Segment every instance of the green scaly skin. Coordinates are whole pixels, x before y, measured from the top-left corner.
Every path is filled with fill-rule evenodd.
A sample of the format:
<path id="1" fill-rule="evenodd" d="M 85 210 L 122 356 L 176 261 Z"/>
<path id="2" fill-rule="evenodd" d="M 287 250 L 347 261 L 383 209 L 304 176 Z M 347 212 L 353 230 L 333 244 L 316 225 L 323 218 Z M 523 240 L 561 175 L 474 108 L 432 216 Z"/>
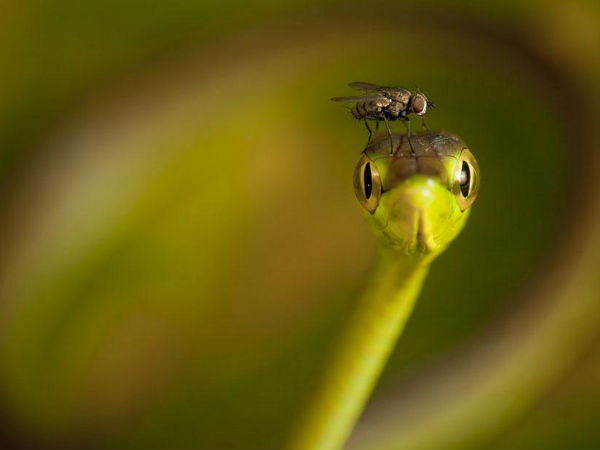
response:
<path id="1" fill-rule="evenodd" d="M 359 200 L 363 206 L 370 201 L 365 197 L 364 172 L 367 162 L 372 173 L 378 173 L 381 184 L 381 192 L 374 176 L 370 204 L 366 205 L 365 214 L 378 239 L 379 245 L 377 259 L 356 308 L 333 344 L 321 378 L 309 397 L 305 410 L 296 424 L 286 449 L 315 450 L 340 449 L 351 432 L 371 393 L 393 347 L 411 313 L 432 261 L 456 238 L 464 226 L 469 215 L 470 205 L 477 195 L 479 174 L 477 164 L 460 139 L 446 133 L 428 133 L 411 136 L 412 150 L 405 135 L 393 135 L 394 155 L 390 155 L 390 147 L 387 135 L 376 140 L 364 151 L 355 171 L 355 190 Z M 470 155 L 471 192 L 466 197 L 460 192 L 458 174 L 466 153 Z"/>

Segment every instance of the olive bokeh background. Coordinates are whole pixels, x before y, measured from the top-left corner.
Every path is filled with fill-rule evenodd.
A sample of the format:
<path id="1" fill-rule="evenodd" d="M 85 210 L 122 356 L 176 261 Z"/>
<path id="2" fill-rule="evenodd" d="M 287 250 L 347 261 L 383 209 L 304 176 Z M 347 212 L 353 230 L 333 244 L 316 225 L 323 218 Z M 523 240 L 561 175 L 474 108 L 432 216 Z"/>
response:
<path id="1" fill-rule="evenodd" d="M 278 448 L 317 372 L 327 345 L 361 287 L 374 254 L 375 242 L 352 195 L 351 174 L 367 137 L 363 126 L 330 96 L 351 94 L 346 82 L 362 80 L 422 89 L 438 105 L 427 117 L 428 127 L 456 132 L 469 144 L 481 167 L 482 189 L 464 233 L 434 264 L 417 307 L 349 444 L 348 448 L 535 449 L 600 447 L 600 253 L 599 146 L 595 129 L 600 116 L 600 7 L 593 2 L 282 2 L 192 1 L 152 2 L 8 0 L 0 8 L 0 435 L 5 448 Z"/>

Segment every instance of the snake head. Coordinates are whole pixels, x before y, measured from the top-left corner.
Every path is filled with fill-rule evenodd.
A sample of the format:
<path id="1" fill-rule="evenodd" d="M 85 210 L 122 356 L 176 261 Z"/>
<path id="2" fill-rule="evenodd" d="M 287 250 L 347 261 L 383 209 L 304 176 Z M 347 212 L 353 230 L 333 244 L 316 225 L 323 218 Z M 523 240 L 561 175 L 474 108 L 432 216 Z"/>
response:
<path id="1" fill-rule="evenodd" d="M 392 134 L 392 146 L 394 150 L 390 155 L 390 144 L 388 136 L 377 139 L 363 151 L 354 173 L 354 188 L 357 198 L 365 210 L 367 218 L 375 232 L 386 244 L 410 254 L 421 256 L 435 256 L 445 249 L 458 235 L 464 226 L 479 190 L 479 168 L 473 155 L 459 137 L 446 133 L 429 132 L 411 136 L 410 142 L 405 134 Z"/>

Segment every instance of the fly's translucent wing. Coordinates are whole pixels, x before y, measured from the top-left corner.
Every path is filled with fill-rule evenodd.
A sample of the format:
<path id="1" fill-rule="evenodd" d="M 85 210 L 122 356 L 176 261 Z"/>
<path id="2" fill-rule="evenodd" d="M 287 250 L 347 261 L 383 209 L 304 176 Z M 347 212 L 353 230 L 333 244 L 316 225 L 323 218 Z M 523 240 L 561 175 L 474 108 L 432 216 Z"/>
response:
<path id="1" fill-rule="evenodd" d="M 359 96 L 337 97 L 332 97 L 331 100 L 337 102 L 353 103 L 357 102 L 380 101 L 387 101 L 386 97 L 379 95 L 367 95 L 363 96 Z"/>
<path id="2" fill-rule="evenodd" d="M 387 87 L 382 86 L 372 83 L 357 81 L 358 82 L 353 82 L 349 83 L 349 87 L 350 87 L 354 89 L 365 91 L 377 91 L 385 88 Z"/>
<path id="3" fill-rule="evenodd" d="M 364 82 L 352 82 L 348 85 L 355 89 L 367 92 L 382 92 L 384 96 L 391 98 L 395 100 L 405 100 L 404 96 L 405 97 L 411 95 L 411 92 L 405 88 L 400 87 L 388 86 L 383 86 L 372 83 Z"/>

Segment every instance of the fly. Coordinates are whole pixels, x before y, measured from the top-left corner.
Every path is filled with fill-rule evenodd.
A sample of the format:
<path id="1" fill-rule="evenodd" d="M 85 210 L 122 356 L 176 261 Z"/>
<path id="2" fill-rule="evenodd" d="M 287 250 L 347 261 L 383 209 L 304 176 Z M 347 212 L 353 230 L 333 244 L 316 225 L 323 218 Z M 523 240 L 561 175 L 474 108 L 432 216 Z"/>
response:
<path id="1" fill-rule="evenodd" d="M 352 82 L 348 85 L 357 90 L 363 91 L 363 96 L 333 97 L 331 101 L 350 103 L 354 103 L 351 112 L 355 119 L 363 120 L 369 135 L 368 146 L 371 142 L 372 134 L 368 121 L 373 119 L 377 131 L 380 121 L 385 123 L 390 141 L 390 155 L 393 154 L 392 136 L 389 124 L 390 121 L 402 120 L 406 124 L 408 140 L 413 153 L 412 144 L 410 140 L 410 113 L 421 117 L 423 126 L 425 129 L 424 117 L 428 109 L 435 106 L 423 93 L 419 92 L 414 93 L 402 87 L 381 86 L 376 84 L 364 82 Z"/>

